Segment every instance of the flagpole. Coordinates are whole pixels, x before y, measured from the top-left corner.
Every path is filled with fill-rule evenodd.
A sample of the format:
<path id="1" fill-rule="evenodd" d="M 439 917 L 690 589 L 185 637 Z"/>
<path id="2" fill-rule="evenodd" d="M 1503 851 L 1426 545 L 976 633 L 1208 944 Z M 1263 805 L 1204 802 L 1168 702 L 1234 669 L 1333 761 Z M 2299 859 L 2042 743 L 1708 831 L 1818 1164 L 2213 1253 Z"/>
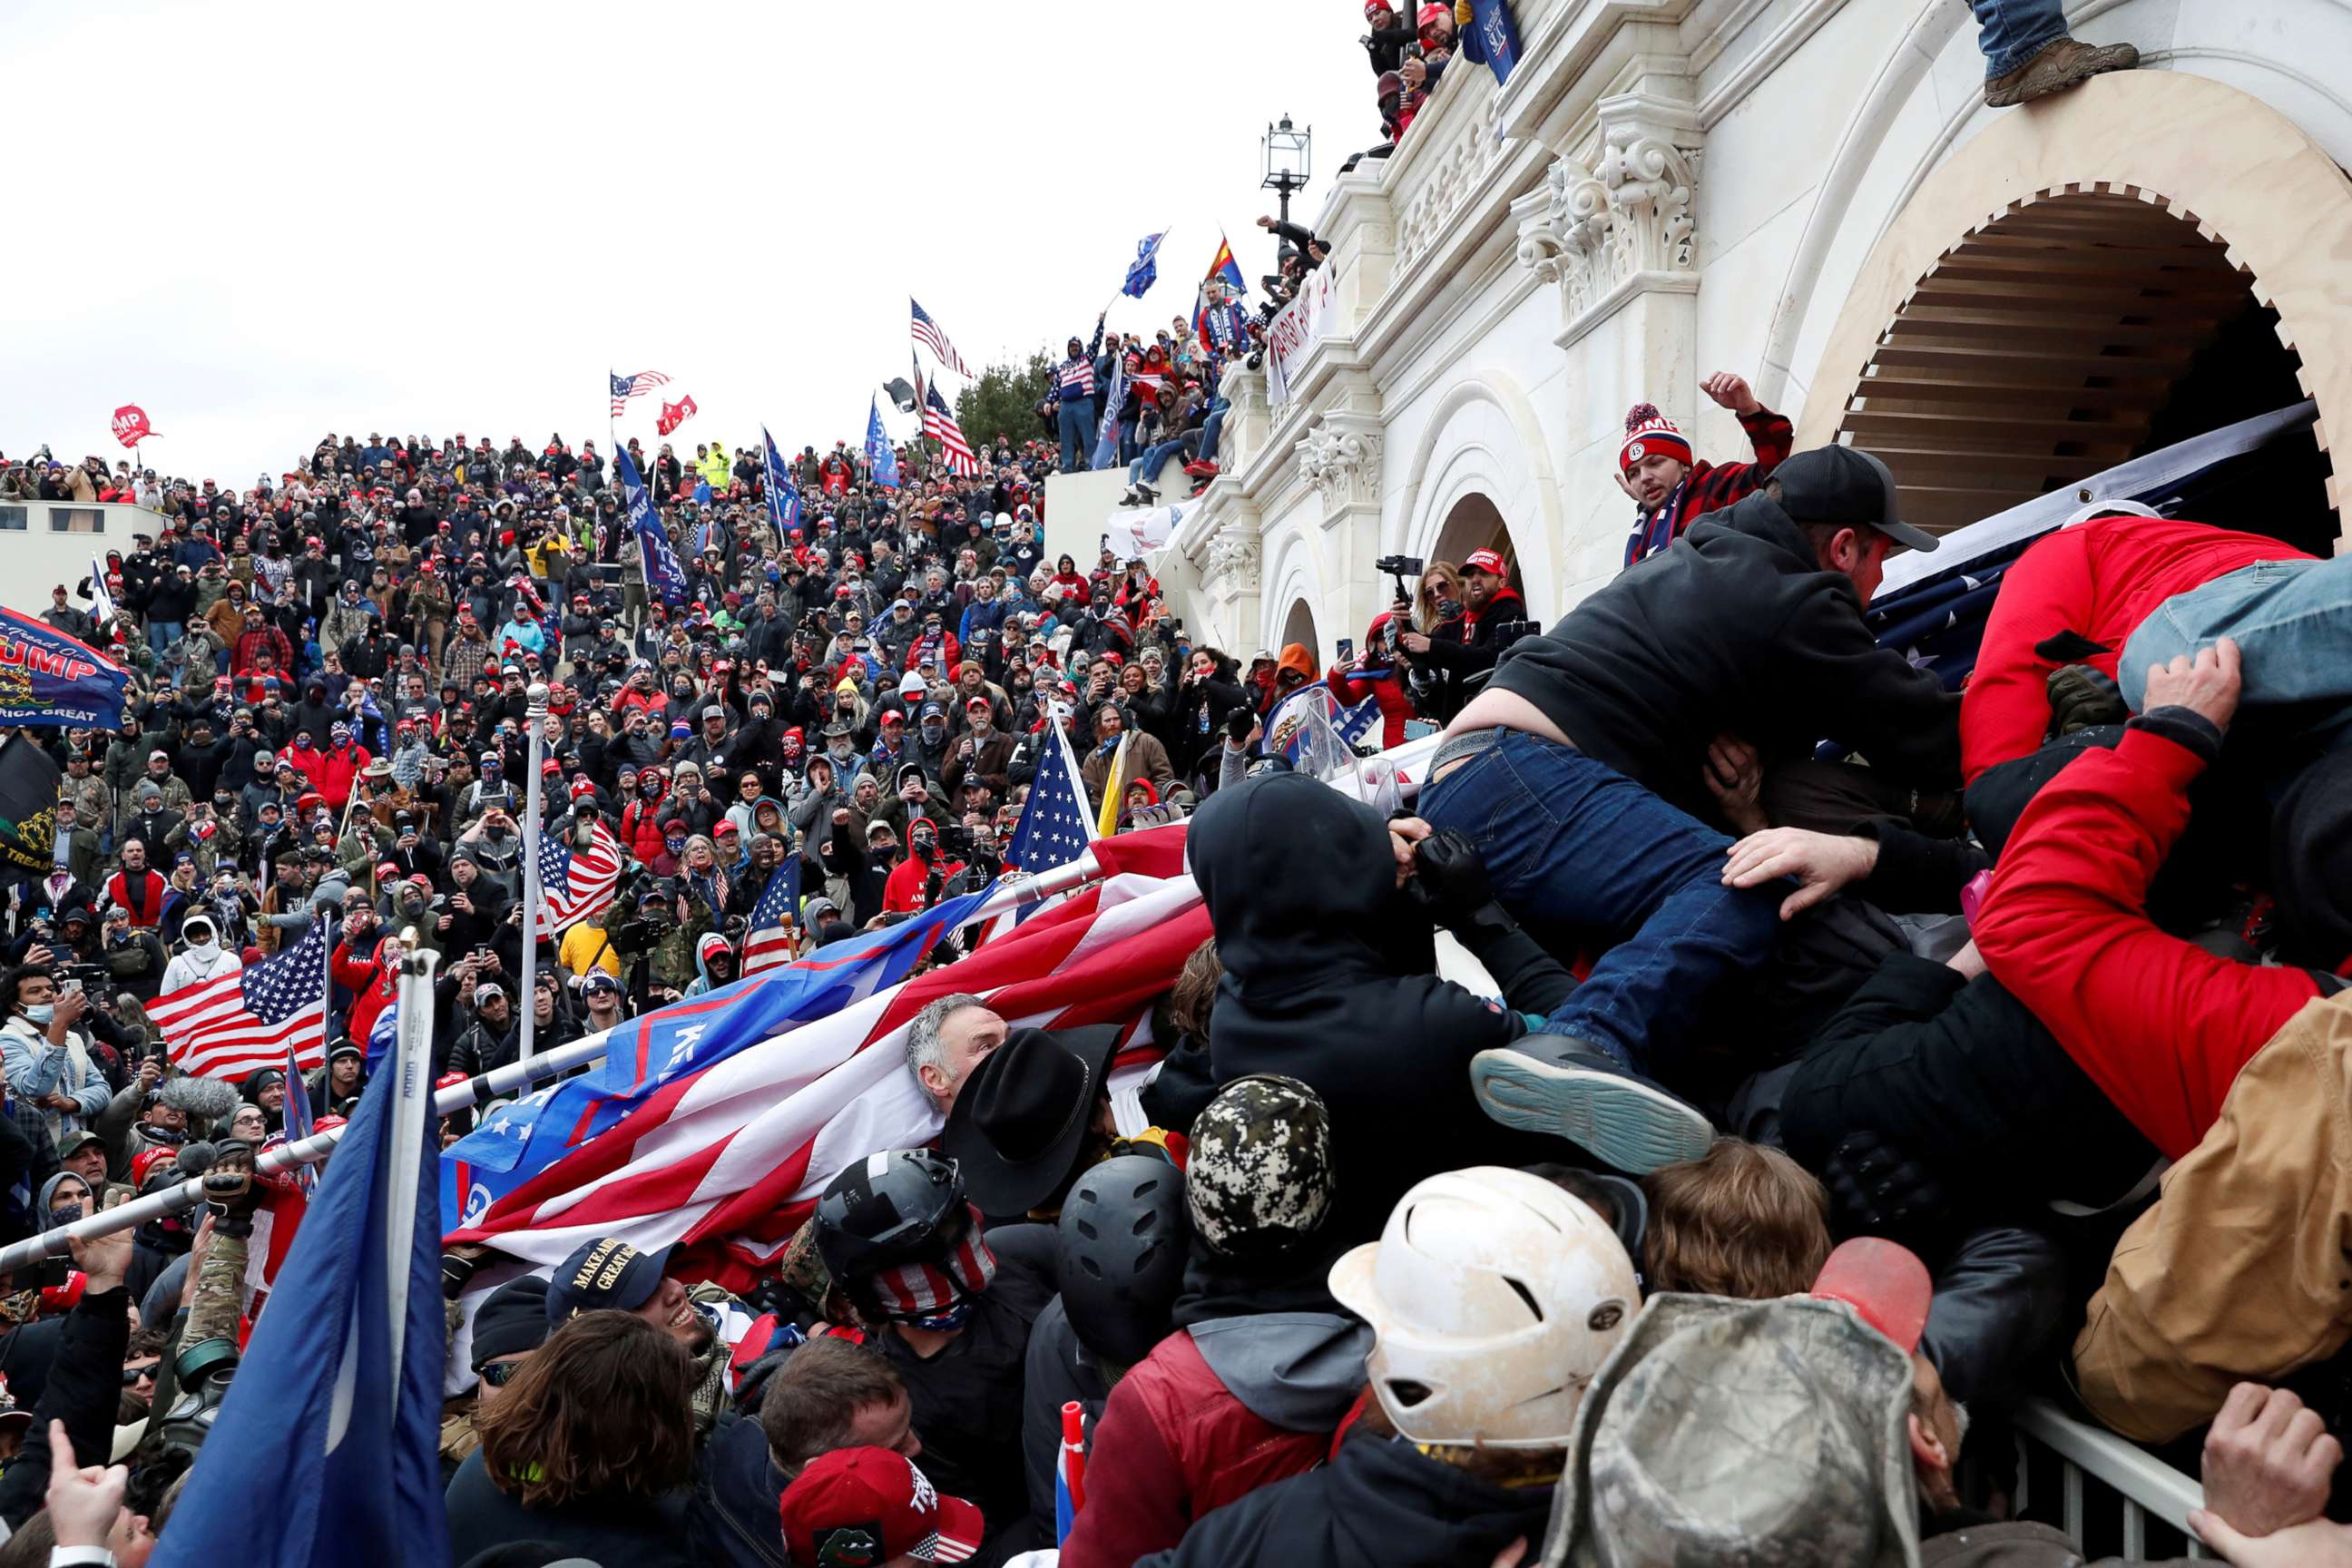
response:
<path id="1" fill-rule="evenodd" d="M 324 1068 L 333 1026 L 333 989 L 332 955 L 335 950 L 332 912 L 329 910 L 321 911 L 319 917 L 324 923 L 322 956 L 322 1015 L 320 1027 L 320 1047 L 321 1068 Z M 365 1041 L 361 1044 L 364 1060 Z"/>
<path id="2" fill-rule="evenodd" d="M 550 689 L 543 683 L 534 683 L 528 689 L 526 721 L 529 729 L 526 819 L 523 837 L 524 906 L 524 936 L 520 957 L 519 1057 L 526 1061 L 532 1058 L 535 1028 L 535 983 L 542 897 L 539 854 L 542 826 L 541 760 L 545 745 L 545 722 L 549 710 Z"/>
<path id="3" fill-rule="evenodd" d="M 10 1273 L 68 1251 L 68 1242 L 110 1235 L 194 1206 L 205 1199 L 201 1177 L 192 1177 L 175 1186 L 147 1194 L 0 1248 L 0 1274 Z M 614 1031 L 609 1030 L 439 1089 L 432 1098 L 433 1115 L 440 1117 L 487 1104 L 529 1085 L 547 1081 L 604 1058 Z M 1098 880 L 1109 874 L 1088 849 L 1069 864 L 1000 885 L 983 900 L 960 929 L 966 929 L 1032 902 Z M 324 1161 L 332 1153 L 345 1129 L 337 1126 L 263 1152 L 255 1163 L 256 1173 L 266 1174 Z M 398 1028 L 405 1036 L 412 1016 L 421 1020 L 422 1037 L 430 1042 L 432 992 L 429 964 L 417 986 L 418 1005 L 409 1006 L 408 976 L 404 975 Z M 429 1064 L 429 1055 L 421 1051 L 415 1060 Z"/>
<path id="4" fill-rule="evenodd" d="M 433 973 L 438 956 L 429 951 L 404 951 L 398 984 L 393 1082 L 379 1091 L 397 1093 L 387 1137 L 388 1175 L 383 1243 L 390 1300 L 386 1321 L 394 1325 L 405 1323 L 415 1244 L 415 1224 L 435 1108 L 435 1095 L 431 1081 L 434 997 Z M 390 1336 L 390 1387 L 401 1387 L 401 1363 L 406 1335 L 396 1331 Z"/>

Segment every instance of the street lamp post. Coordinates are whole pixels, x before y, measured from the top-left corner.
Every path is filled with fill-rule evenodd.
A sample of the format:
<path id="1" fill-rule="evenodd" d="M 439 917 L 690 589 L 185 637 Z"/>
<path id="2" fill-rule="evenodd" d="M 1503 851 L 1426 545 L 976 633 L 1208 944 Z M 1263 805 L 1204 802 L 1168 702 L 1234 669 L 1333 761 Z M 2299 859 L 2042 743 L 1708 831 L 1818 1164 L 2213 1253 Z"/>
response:
<path id="1" fill-rule="evenodd" d="M 519 1058 L 527 1061 L 534 1055 L 535 993 L 539 921 L 543 892 L 541 885 L 539 851 L 543 827 L 541 762 L 545 748 L 545 722 L 549 712 L 550 690 L 545 683 L 533 683 L 527 689 L 528 761 L 523 853 L 523 932 L 520 957 Z"/>
<path id="2" fill-rule="evenodd" d="M 1277 192 L 1281 221 L 1287 223 L 1287 204 L 1293 192 L 1303 189 L 1309 180 L 1311 163 L 1311 127 L 1297 129 L 1286 113 L 1269 125 L 1261 144 L 1264 168 L 1262 186 Z"/>

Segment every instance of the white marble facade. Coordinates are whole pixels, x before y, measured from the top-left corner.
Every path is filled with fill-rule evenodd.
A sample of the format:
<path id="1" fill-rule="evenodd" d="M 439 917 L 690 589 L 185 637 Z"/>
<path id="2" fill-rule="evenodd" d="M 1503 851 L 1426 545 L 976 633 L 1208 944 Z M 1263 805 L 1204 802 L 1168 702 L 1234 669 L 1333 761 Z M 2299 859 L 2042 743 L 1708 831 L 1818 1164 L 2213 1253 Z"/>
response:
<path id="1" fill-rule="evenodd" d="M 1920 235 L 1951 230 L 1927 258 L 2012 202 L 2074 182 L 2134 177 L 2181 213 L 2209 214 L 2261 180 L 2269 148 L 2294 151 L 2305 198 L 2352 223 L 2352 5 L 2341 0 L 2088 0 L 2067 6 L 2077 37 L 2137 43 L 2144 71 L 2203 79 L 2154 97 L 2144 81 L 2099 100 L 2109 81 L 2023 110 L 1984 110 L 1975 25 L 1963 0 L 1516 0 L 1526 58 L 1506 89 L 1480 67 L 1459 63 L 1394 157 L 1330 181 L 1314 221 L 1339 268 L 1329 331 L 1307 355 L 1286 403 L 1270 407 L 1263 374 L 1233 372 L 1223 477 L 1162 561 L 1192 626 L 1237 656 L 1276 646 L 1311 623 L 1318 659 L 1362 633 L 1389 595 L 1372 563 L 1386 553 L 1459 555 L 1505 528 L 1535 614 L 1552 616 L 1615 572 L 1631 511 L 1610 475 L 1626 407 L 1650 400 L 1684 426 L 1701 455 L 1745 456 L 1740 427 L 1696 390 L 1707 372 L 1735 369 L 1799 426 L 1801 444 L 1834 437 L 1864 350 L 1905 300 Z M 2352 378 L 2352 309 L 2318 276 L 2275 301 L 2326 423 L 2336 379 Z M 2278 217 L 2281 237 L 2221 232 L 2234 263 L 2264 249 L 2304 226 L 2309 212 Z"/>

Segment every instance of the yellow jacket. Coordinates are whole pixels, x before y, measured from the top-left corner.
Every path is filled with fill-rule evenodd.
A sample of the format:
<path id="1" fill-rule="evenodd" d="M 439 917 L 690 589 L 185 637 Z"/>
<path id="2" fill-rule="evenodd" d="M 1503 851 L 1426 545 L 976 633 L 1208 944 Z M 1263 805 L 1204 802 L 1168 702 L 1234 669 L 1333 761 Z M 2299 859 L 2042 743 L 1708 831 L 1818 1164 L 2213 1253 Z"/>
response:
<path id="1" fill-rule="evenodd" d="M 584 978 L 593 968 L 601 968 L 616 978 L 622 974 L 622 962 L 601 926 L 583 921 L 566 930 L 559 946 L 558 961 L 563 969 L 576 979 Z"/>

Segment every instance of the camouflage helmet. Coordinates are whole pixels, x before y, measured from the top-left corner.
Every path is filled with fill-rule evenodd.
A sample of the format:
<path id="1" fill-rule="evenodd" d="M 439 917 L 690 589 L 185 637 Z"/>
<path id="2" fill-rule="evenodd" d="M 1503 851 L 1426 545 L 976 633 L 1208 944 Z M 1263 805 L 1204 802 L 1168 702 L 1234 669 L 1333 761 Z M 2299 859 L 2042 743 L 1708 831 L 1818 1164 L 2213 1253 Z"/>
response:
<path id="1" fill-rule="evenodd" d="M 1283 1253 L 1315 1234 L 1332 1208 L 1336 1187 L 1328 1110 L 1312 1088 L 1290 1077 L 1260 1073 L 1229 1082 L 1201 1113 L 1192 1130 L 1185 1192 L 1195 1231 L 1215 1253 L 1235 1259 L 1261 1258 Z"/>

